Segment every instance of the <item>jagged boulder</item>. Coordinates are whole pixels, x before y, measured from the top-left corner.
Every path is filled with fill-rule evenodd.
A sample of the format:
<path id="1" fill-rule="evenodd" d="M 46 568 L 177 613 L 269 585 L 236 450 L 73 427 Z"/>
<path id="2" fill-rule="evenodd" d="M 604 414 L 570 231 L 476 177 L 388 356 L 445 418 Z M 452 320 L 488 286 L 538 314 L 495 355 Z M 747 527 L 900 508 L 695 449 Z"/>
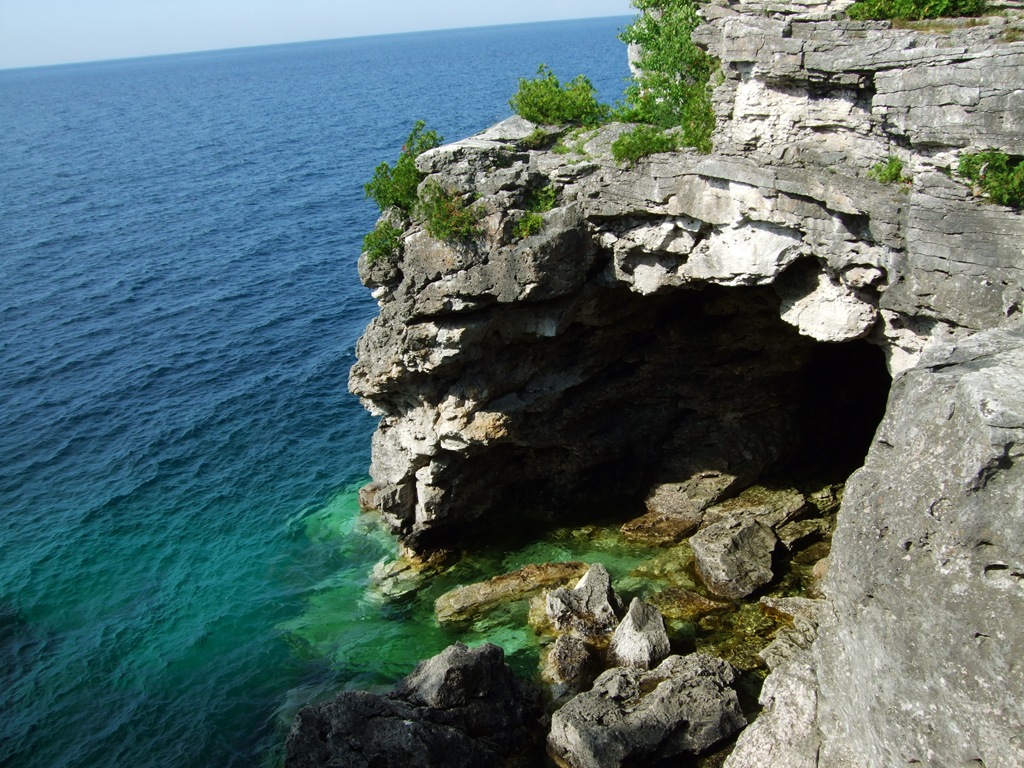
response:
<path id="1" fill-rule="evenodd" d="M 546 611 L 558 631 L 572 631 L 585 636 L 593 636 L 611 633 L 618 624 L 622 609 L 621 601 L 612 589 L 610 573 L 602 563 L 595 563 L 572 589 L 560 588 L 549 593 L 546 602 Z"/>
<path id="2" fill-rule="evenodd" d="M 633 598 L 625 616 L 613 634 L 609 651 L 610 660 L 616 665 L 649 669 L 657 665 L 670 654 L 670 644 L 662 615 L 656 607 L 637 598 Z"/>
<path id="3" fill-rule="evenodd" d="M 821 739 L 817 726 L 817 681 L 813 667 L 805 661 L 794 661 L 768 677 L 758 698 L 763 709 L 755 722 L 741 733 L 734 749 L 725 762 L 724 768 L 819 768 L 819 752 Z"/>
<path id="4" fill-rule="evenodd" d="M 439 765 L 484 768 L 506 765 L 524 755 L 537 740 L 536 725 L 540 713 L 537 693 L 515 678 L 505 663 L 502 649 L 489 643 L 474 650 L 458 643 L 421 664 L 388 695 L 381 696 L 363 692 L 345 692 L 328 702 L 305 707 L 296 715 L 286 743 L 286 768 L 372 767 L 435 768 Z"/>
<path id="5" fill-rule="evenodd" d="M 652 671 L 633 668 L 614 668 L 599 676 L 590 691 L 580 694 L 554 713 L 548 738 L 548 752 L 559 765 L 569 768 L 613 768 L 642 761 L 653 762 L 678 755 L 697 755 L 734 734 L 746 724 L 733 686 L 736 681 L 736 673 L 725 661 L 701 654 L 670 656 Z"/>
<path id="6" fill-rule="evenodd" d="M 774 577 L 772 566 L 772 557 L 778 541 L 771 529 L 759 521 L 740 517 L 721 521 L 703 529 L 690 539 L 694 554 L 697 573 L 710 591 L 719 596 L 734 599 L 745 597 L 771 581 Z"/>

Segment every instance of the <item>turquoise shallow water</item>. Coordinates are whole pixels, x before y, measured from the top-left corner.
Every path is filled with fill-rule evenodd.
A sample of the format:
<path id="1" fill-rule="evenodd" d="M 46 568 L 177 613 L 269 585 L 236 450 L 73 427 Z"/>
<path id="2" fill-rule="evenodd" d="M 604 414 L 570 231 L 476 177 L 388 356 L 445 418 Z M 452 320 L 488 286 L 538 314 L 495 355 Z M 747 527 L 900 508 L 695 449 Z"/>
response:
<path id="1" fill-rule="evenodd" d="M 361 189 L 376 163 L 393 158 L 414 120 L 423 118 L 451 140 L 470 134 L 508 115 L 507 98 L 542 60 L 565 78 L 586 70 L 607 100 L 613 100 L 629 71 L 616 32 L 627 20 L 615 19 L 374 38 L 0 73 L 0 616 L 0 764 L 15 766 L 271 766 L 295 708 L 333 688 L 385 685 L 447 639 L 412 602 L 383 603 L 367 591 L 370 568 L 392 553 L 393 542 L 358 513 L 354 492 L 366 472 L 373 421 L 344 389 L 355 340 L 376 309 L 354 271 L 360 240 L 375 216 Z"/>

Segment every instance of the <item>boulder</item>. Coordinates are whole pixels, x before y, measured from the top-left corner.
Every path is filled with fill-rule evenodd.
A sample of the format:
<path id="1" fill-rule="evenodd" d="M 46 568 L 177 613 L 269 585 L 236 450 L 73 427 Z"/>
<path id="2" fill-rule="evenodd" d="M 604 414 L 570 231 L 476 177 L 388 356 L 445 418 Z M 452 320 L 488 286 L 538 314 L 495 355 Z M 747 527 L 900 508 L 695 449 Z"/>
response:
<path id="1" fill-rule="evenodd" d="M 592 566 L 573 589 L 559 588 L 547 594 L 546 611 L 558 631 L 572 631 L 585 636 L 593 636 L 611 633 L 617 625 L 622 611 L 621 602 L 611 586 L 611 578 L 607 568 L 598 562 Z"/>
<path id="2" fill-rule="evenodd" d="M 777 529 L 804 515 L 809 506 L 805 497 L 800 492 L 790 488 L 778 489 L 757 485 L 747 489 L 734 498 L 716 504 L 706 509 L 702 525 L 707 526 L 727 520 L 755 519 L 773 529 Z"/>
<path id="3" fill-rule="evenodd" d="M 710 591 L 719 596 L 734 599 L 744 598 L 773 579 L 772 556 L 778 540 L 770 528 L 756 520 L 740 519 L 722 521 L 703 529 L 689 540 L 694 552 L 697 573 Z"/>
<path id="4" fill-rule="evenodd" d="M 382 696 L 364 692 L 346 692 L 327 702 L 304 707 L 296 716 L 287 739 L 285 768 L 372 767 L 434 768 L 438 765 L 482 768 L 509 764 L 537 743 L 535 728 L 540 713 L 537 693 L 516 679 L 504 661 L 504 654 L 498 646 L 487 644 L 473 650 L 459 643 L 421 664 L 389 694 Z"/>
<path id="5" fill-rule="evenodd" d="M 586 572 L 588 567 L 585 563 L 573 561 L 541 564 L 531 564 L 510 573 L 497 576 L 486 581 L 457 588 L 443 594 L 435 602 L 435 614 L 439 623 L 445 624 L 469 621 L 499 605 L 526 599 L 538 594 L 543 590 L 561 587 L 578 581 Z"/>
<path id="6" fill-rule="evenodd" d="M 614 665 L 649 669 L 654 667 L 669 655 L 670 649 L 669 640 L 662 615 L 656 607 L 635 597 L 630 604 L 625 616 L 613 634 L 610 647 L 610 659 Z"/>
<path id="7" fill-rule="evenodd" d="M 670 656 L 652 671 L 633 668 L 613 668 L 599 676 L 590 691 L 580 694 L 554 713 L 547 742 L 549 755 L 561 766 L 569 768 L 614 768 L 628 764 L 647 764 L 679 755 L 697 755 L 734 734 L 746 724 L 734 688 L 736 673 L 725 661 L 702 654 L 693 654 L 686 656 Z"/>
<path id="8" fill-rule="evenodd" d="M 581 638 L 570 634 L 563 634 L 558 637 L 548 650 L 541 673 L 542 678 L 551 685 L 552 698 L 558 703 L 589 688 L 598 670 L 598 661 L 594 649 Z"/>

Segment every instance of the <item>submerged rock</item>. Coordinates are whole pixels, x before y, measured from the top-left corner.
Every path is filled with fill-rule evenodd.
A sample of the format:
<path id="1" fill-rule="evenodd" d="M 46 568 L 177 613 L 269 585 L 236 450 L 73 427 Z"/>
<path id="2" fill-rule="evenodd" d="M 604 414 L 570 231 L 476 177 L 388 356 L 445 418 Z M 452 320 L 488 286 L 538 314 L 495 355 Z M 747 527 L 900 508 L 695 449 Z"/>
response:
<path id="1" fill-rule="evenodd" d="M 547 751 L 559 765 L 569 768 L 615 768 L 641 760 L 653 762 L 678 755 L 697 755 L 734 734 L 746 724 L 733 686 L 737 680 L 734 670 L 722 660 L 700 654 L 669 656 L 656 669 L 648 671 L 632 668 L 615 668 L 600 675 L 589 692 L 578 695 L 553 715 Z"/>
<path id="2" fill-rule="evenodd" d="M 708 614 L 733 610 L 734 604 L 710 599 L 694 591 L 679 587 L 673 587 L 656 592 L 649 598 L 650 602 L 655 605 L 664 617 L 688 621 L 692 621 Z"/>
<path id="3" fill-rule="evenodd" d="M 510 765 L 537 743 L 538 700 L 537 693 L 513 677 L 500 648 L 489 643 L 474 650 L 457 643 L 419 666 L 388 695 L 380 696 L 364 692 L 344 692 L 331 701 L 302 708 L 295 718 L 286 743 L 286 768 L 326 768 L 334 765 L 349 768 L 435 768 L 442 765 L 475 768 Z"/>
<path id="4" fill-rule="evenodd" d="M 649 512 L 624 524 L 621 529 L 625 538 L 635 542 L 653 545 L 672 544 L 684 541 L 698 529 L 703 518 L 703 511 L 695 511 L 688 514 L 657 511 Z"/>
<path id="5" fill-rule="evenodd" d="M 510 573 L 497 576 L 486 581 L 457 588 L 442 595 L 434 602 L 435 614 L 439 623 L 457 623 L 471 620 L 499 605 L 526 599 L 538 594 L 542 591 L 559 587 L 578 581 L 586 572 L 588 567 L 585 563 L 573 561 L 541 564 L 531 564 Z"/>

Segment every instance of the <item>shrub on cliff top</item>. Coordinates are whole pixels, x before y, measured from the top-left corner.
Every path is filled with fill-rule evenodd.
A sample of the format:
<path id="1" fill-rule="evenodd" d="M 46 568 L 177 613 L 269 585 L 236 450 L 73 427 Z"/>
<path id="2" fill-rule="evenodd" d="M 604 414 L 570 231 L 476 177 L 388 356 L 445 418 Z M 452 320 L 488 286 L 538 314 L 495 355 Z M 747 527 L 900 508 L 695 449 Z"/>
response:
<path id="1" fill-rule="evenodd" d="M 381 163 L 375 170 L 372 178 L 364 187 L 366 196 L 374 200 L 382 212 L 392 207 L 397 208 L 406 215 L 410 214 L 416 202 L 417 189 L 424 176 L 416 168 L 415 159 L 424 152 L 440 145 L 442 138 L 433 130 L 425 131 L 425 121 L 419 120 L 415 124 L 402 148 L 401 153 L 393 168 L 386 162 Z"/>
<path id="2" fill-rule="evenodd" d="M 534 79 L 520 78 L 518 91 L 509 101 L 511 108 L 520 116 L 534 123 L 549 125 L 563 125 L 567 124 L 591 126 L 601 123 L 609 115 L 609 107 L 597 101 L 594 87 L 584 75 L 579 75 L 573 80 L 562 84 L 546 64 L 541 64 Z"/>
<path id="3" fill-rule="evenodd" d="M 467 205 L 460 194 L 448 191 L 437 182 L 432 180 L 425 184 L 421 190 L 416 211 L 423 221 L 428 234 L 435 239 L 454 243 L 467 242 L 482 234 L 478 223 L 484 213 L 478 205 Z"/>
<path id="4" fill-rule="evenodd" d="M 670 152 L 678 149 L 680 139 L 678 135 L 666 132 L 655 126 L 641 125 L 628 132 L 621 134 L 613 143 L 611 147 L 612 153 L 616 161 L 632 165 L 643 157 L 662 152 Z"/>
<path id="5" fill-rule="evenodd" d="M 846 12 L 849 18 L 856 20 L 919 20 L 946 17 L 965 17 L 981 15 L 986 9 L 986 0 L 860 0 L 848 8 Z"/>
<path id="6" fill-rule="evenodd" d="M 641 55 L 636 63 L 641 73 L 627 89 L 624 106 L 620 108 L 618 117 L 627 121 L 647 123 L 664 128 L 679 127 L 683 130 L 679 144 L 707 152 L 711 151 L 711 137 L 715 122 L 711 99 L 711 76 L 718 68 L 718 62 L 694 43 L 690 36 L 700 22 L 697 3 L 692 0 L 633 0 L 633 6 L 643 12 L 620 36 L 625 43 L 639 45 Z"/>
<path id="7" fill-rule="evenodd" d="M 1024 160 L 1019 158 L 1014 161 L 1007 153 L 996 150 L 988 150 L 980 152 L 964 154 L 960 156 L 958 174 L 968 180 L 982 193 L 998 204 L 1019 208 L 1024 207 Z"/>

